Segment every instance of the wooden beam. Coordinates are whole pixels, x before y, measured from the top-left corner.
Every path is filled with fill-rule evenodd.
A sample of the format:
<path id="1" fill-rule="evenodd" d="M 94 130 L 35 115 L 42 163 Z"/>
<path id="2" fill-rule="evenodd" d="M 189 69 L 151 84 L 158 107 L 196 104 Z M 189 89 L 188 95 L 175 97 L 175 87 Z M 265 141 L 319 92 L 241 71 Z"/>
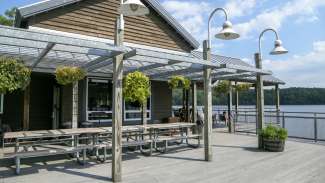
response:
<path id="1" fill-rule="evenodd" d="M 276 111 L 277 119 L 277 123 L 280 124 L 280 91 L 279 84 L 276 84 L 275 87 L 275 99 Z"/>
<path id="2" fill-rule="evenodd" d="M 212 161 L 212 148 L 211 144 L 212 126 L 212 93 L 211 84 L 212 80 L 211 73 L 211 68 L 206 67 L 204 70 L 204 144 L 205 160 L 208 161 Z M 211 50 L 208 46 L 208 41 L 204 41 L 203 44 L 203 57 L 206 63 L 207 62 L 211 62 Z"/>
<path id="3" fill-rule="evenodd" d="M 238 122 L 238 117 L 239 103 L 239 92 L 237 88 L 235 91 L 235 116 L 236 114 L 235 122 Z M 237 82 L 235 82 L 235 86 L 237 86 Z"/>
<path id="4" fill-rule="evenodd" d="M 72 128 L 74 129 L 78 128 L 78 92 L 79 94 L 78 89 L 78 82 L 74 82 L 72 85 Z"/>
<path id="5" fill-rule="evenodd" d="M 192 122 L 195 123 L 196 123 L 197 119 L 197 85 L 195 81 L 193 81 L 192 84 Z"/>
<path id="6" fill-rule="evenodd" d="M 230 133 L 234 133 L 235 129 L 234 128 L 234 124 L 232 112 L 232 82 L 230 82 L 230 85 L 228 93 L 228 132 Z"/>
<path id="7" fill-rule="evenodd" d="M 122 91 L 123 69 L 123 55 L 116 55 L 113 60 L 113 107 L 112 130 L 112 178 L 113 182 L 121 182 L 122 178 L 122 134 L 123 106 Z M 115 27 L 115 46 L 121 46 L 123 42 L 124 36 L 124 30 L 120 29 L 119 30 L 119 26 L 121 21 L 121 16 L 116 20 Z"/>
<path id="8" fill-rule="evenodd" d="M 129 70 L 124 72 L 124 74 L 126 74 L 131 73 L 136 71 L 143 72 L 145 71 L 154 69 L 167 66 L 169 65 L 173 65 L 181 62 L 175 61 L 168 61 L 168 63 L 167 64 L 157 63 L 152 64 L 137 68 L 131 69 Z"/>
<path id="9" fill-rule="evenodd" d="M 51 43 L 51 42 L 47 44 L 47 45 L 42 51 L 36 59 L 31 66 L 31 68 L 35 68 L 45 57 L 55 45 L 55 43 Z"/>
<path id="10" fill-rule="evenodd" d="M 87 72 L 91 72 L 97 69 L 105 67 L 113 64 L 113 59 L 108 59 L 95 65 L 93 65 L 89 67 L 85 70 L 87 70 Z"/>
<path id="11" fill-rule="evenodd" d="M 256 104 L 257 102 L 257 131 L 261 130 L 264 126 L 264 100 L 263 81 L 263 75 L 259 74 L 257 74 L 256 89 L 257 99 Z M 261 69 L 262 69 L 261 57 L 259 53 L 257 53 L 256 52 L 255 57 L 256 68 Z M 261 149 L 263 148 L 262 138 L 261 135 L 258 135 L 258 148 Z"/>
<path id="12" fill-rule="evenodd" d="M 29 87 L 28 85 L 24 91 L 24 96 L 23 113 L 23 130 L 29 130 L 30 124 L 29 126 L 30 122 L 29 120 L 30 116 L 29 113 L 30 115 L 30 86 Z"/>

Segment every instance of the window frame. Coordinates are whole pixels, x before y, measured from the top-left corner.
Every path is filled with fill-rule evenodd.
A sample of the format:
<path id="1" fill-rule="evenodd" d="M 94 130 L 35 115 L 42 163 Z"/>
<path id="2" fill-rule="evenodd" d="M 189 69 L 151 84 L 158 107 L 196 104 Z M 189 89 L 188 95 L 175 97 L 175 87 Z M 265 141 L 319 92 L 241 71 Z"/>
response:
<path id="1" fill-rule="evenodd" d="M 2 94 L 0 94 L 0 114 L 3 114 L 3 109 L 4 99 L 4 95 Z"/>
<path id="2" fill-rule="evenodd" d="M 86 121 L 94 123 L 101 121 L 99 122 L 112 122 L 112 119 L 93 120 L 89 120 L 89 114 L 95 112 L 101 112 L 109 114 L 113 115 L 112 114 L 112 110 L 108 111 L 89 111 L 88 108 L 89 96 L 88 98 L 89 94 L 89 83 L 92 79 L 95 80 L 103 80 L 107 81 L 107 84 L 111 83 L 111 78 L 94 77 L 89 77 L 87 78 L 86 89 Z"/>
<path id="3" fill-rule="evenodd" d="M 124 111 L 123 114 L 124 112 L 124 121 L 140 121 L 142 120 L 140 116 L 140 118 L 127 118 L 127 113 L 140 113 L 141 115 L 142 111 L 141 109 L 137 110 L 126 110 L 126 102 L 124 99 L 124 108 L 123 106 Z M 150 101 L 149 110 L 148 107 L 146 112 L 149 113 L 149 117 L 147 117 L 147 120 L 151 120 L 152 114 L 152 98 L 150 94 L 149 101 Z"/>

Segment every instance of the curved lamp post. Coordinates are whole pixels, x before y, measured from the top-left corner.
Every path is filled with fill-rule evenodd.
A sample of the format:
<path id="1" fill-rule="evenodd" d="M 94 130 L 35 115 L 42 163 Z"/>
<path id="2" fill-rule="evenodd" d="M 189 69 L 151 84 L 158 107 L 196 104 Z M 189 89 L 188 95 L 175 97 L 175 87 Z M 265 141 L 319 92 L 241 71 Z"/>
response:
<path id="1" fill-rule="evenodd" d="M 121 174 L 122 164 L 122 129 L 123 113 L 122 108 L 123 104 L 122 93 L 123 66 L 123 55 L 116 55 L 113 60 L 113 104 L 112 133 L 112 180 L 115 182 L 121 182 L 122 178 L 122 172 Z M 145 15 L 149 13 L 149 9 L 139 0 L 121 0 L 121 6 L 117 9 L 120 15 L 117 19 L 115 25 L 115 46 L 119 46 L 123 45 L 124 33 L 124 20 L 123 16 L 141 16 Z"/>
<path id="2" fill-rule="evenodd" d="M 211 135 L 212 131 L 212 105 L 211 82 L 211 68 L 205 68 L 204 71 L 204 126 L 204 140 L 205 156 L 205 160 L 208 161 L 212 161 Z M 213 17 L 217 11 L 222 11 L 225 15 L 225 22 L 224 22 L 222 30 L 217 34 L 214 36 L 217 38 L 225 40 L 230 40 L 238 38 L 239 36 L 232 28 L 232 24 L 228 20 L 228 16 L 227 11 L 223 8 L 216 8 L 210 15 L 208 23 L 208 40 L 203 41 L 203 58 L 204 60 L 211 61 L 211 38 L 210 40 L 211 32 L 211 22 Z"/>
<path id="3" fill-rule="evenodd" d="M 260 33 L 259 40 L 259 52 L 255 54 L 255 58 L 256 66 L 257 68 L 262 69 L 262 62 L 261 45 L 262 38 L 265 32 L 271 31 L 275 33 L 276 39 L 275 43 L 274 44 L 274 49 L 269 53 L 272 55 L 277 55 L 284 54 L 288 53 L 288 49 L 287 51 L 282 45 L 282 43 L 276 30 L 272 28 L 268 28 L 264 30 Z M 257 76 L 256 90 L 257 96 L 257 101 L 256 105 L 257 111 L 257 131 L 261 130 L 264 126 L 264 101 L 263 80 L 263 76 L 259 74 Z M 259 134 L 258 137 L 258 148 L 261 149 L 263 148 L 262 138 Z"/>

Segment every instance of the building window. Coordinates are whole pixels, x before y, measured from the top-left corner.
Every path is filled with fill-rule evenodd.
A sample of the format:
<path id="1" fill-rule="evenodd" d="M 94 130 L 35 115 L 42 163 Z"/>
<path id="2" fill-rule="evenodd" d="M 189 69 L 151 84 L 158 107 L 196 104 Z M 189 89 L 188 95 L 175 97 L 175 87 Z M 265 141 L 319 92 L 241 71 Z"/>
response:
<path id="1" fill-rule="evenodd" d="M 125 102 L 124 113 L 124 120 L 127 121 L 134 121 L 141 120 L 142 116 L 142 112 L 140 104 L 137 102 Z M 151 118 L 151 97 L 149 97 L 147 103 L 147 117 L 149 121 Z"/>
<path id="2" fill-rule="evenodd" d="M 3 105 L 4 95 L 2 94 L 0 94 L 0 114 L 3 114 Z"/>
<path id="3" fill-rule="evenodd" d="M 110 80 L 104 79 L 88 78 L 88 88 L 87 117 L 88 121 L 93 122 L 108 122 L 112 120 L 112 84 Z"/>

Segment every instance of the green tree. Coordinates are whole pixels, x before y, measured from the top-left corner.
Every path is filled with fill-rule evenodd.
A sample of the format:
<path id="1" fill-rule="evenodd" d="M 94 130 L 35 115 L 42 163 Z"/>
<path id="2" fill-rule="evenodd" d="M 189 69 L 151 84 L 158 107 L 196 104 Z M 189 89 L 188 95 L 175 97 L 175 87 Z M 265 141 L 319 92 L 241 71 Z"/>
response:
<path id="1" fill-rule="evenodd" d="M 14 24 L 14 20 L 17 8 L 15 7 L 12 8 L 5 11 L 4 15 L 0 15 L 0 25 L 12 26 Z"/>

